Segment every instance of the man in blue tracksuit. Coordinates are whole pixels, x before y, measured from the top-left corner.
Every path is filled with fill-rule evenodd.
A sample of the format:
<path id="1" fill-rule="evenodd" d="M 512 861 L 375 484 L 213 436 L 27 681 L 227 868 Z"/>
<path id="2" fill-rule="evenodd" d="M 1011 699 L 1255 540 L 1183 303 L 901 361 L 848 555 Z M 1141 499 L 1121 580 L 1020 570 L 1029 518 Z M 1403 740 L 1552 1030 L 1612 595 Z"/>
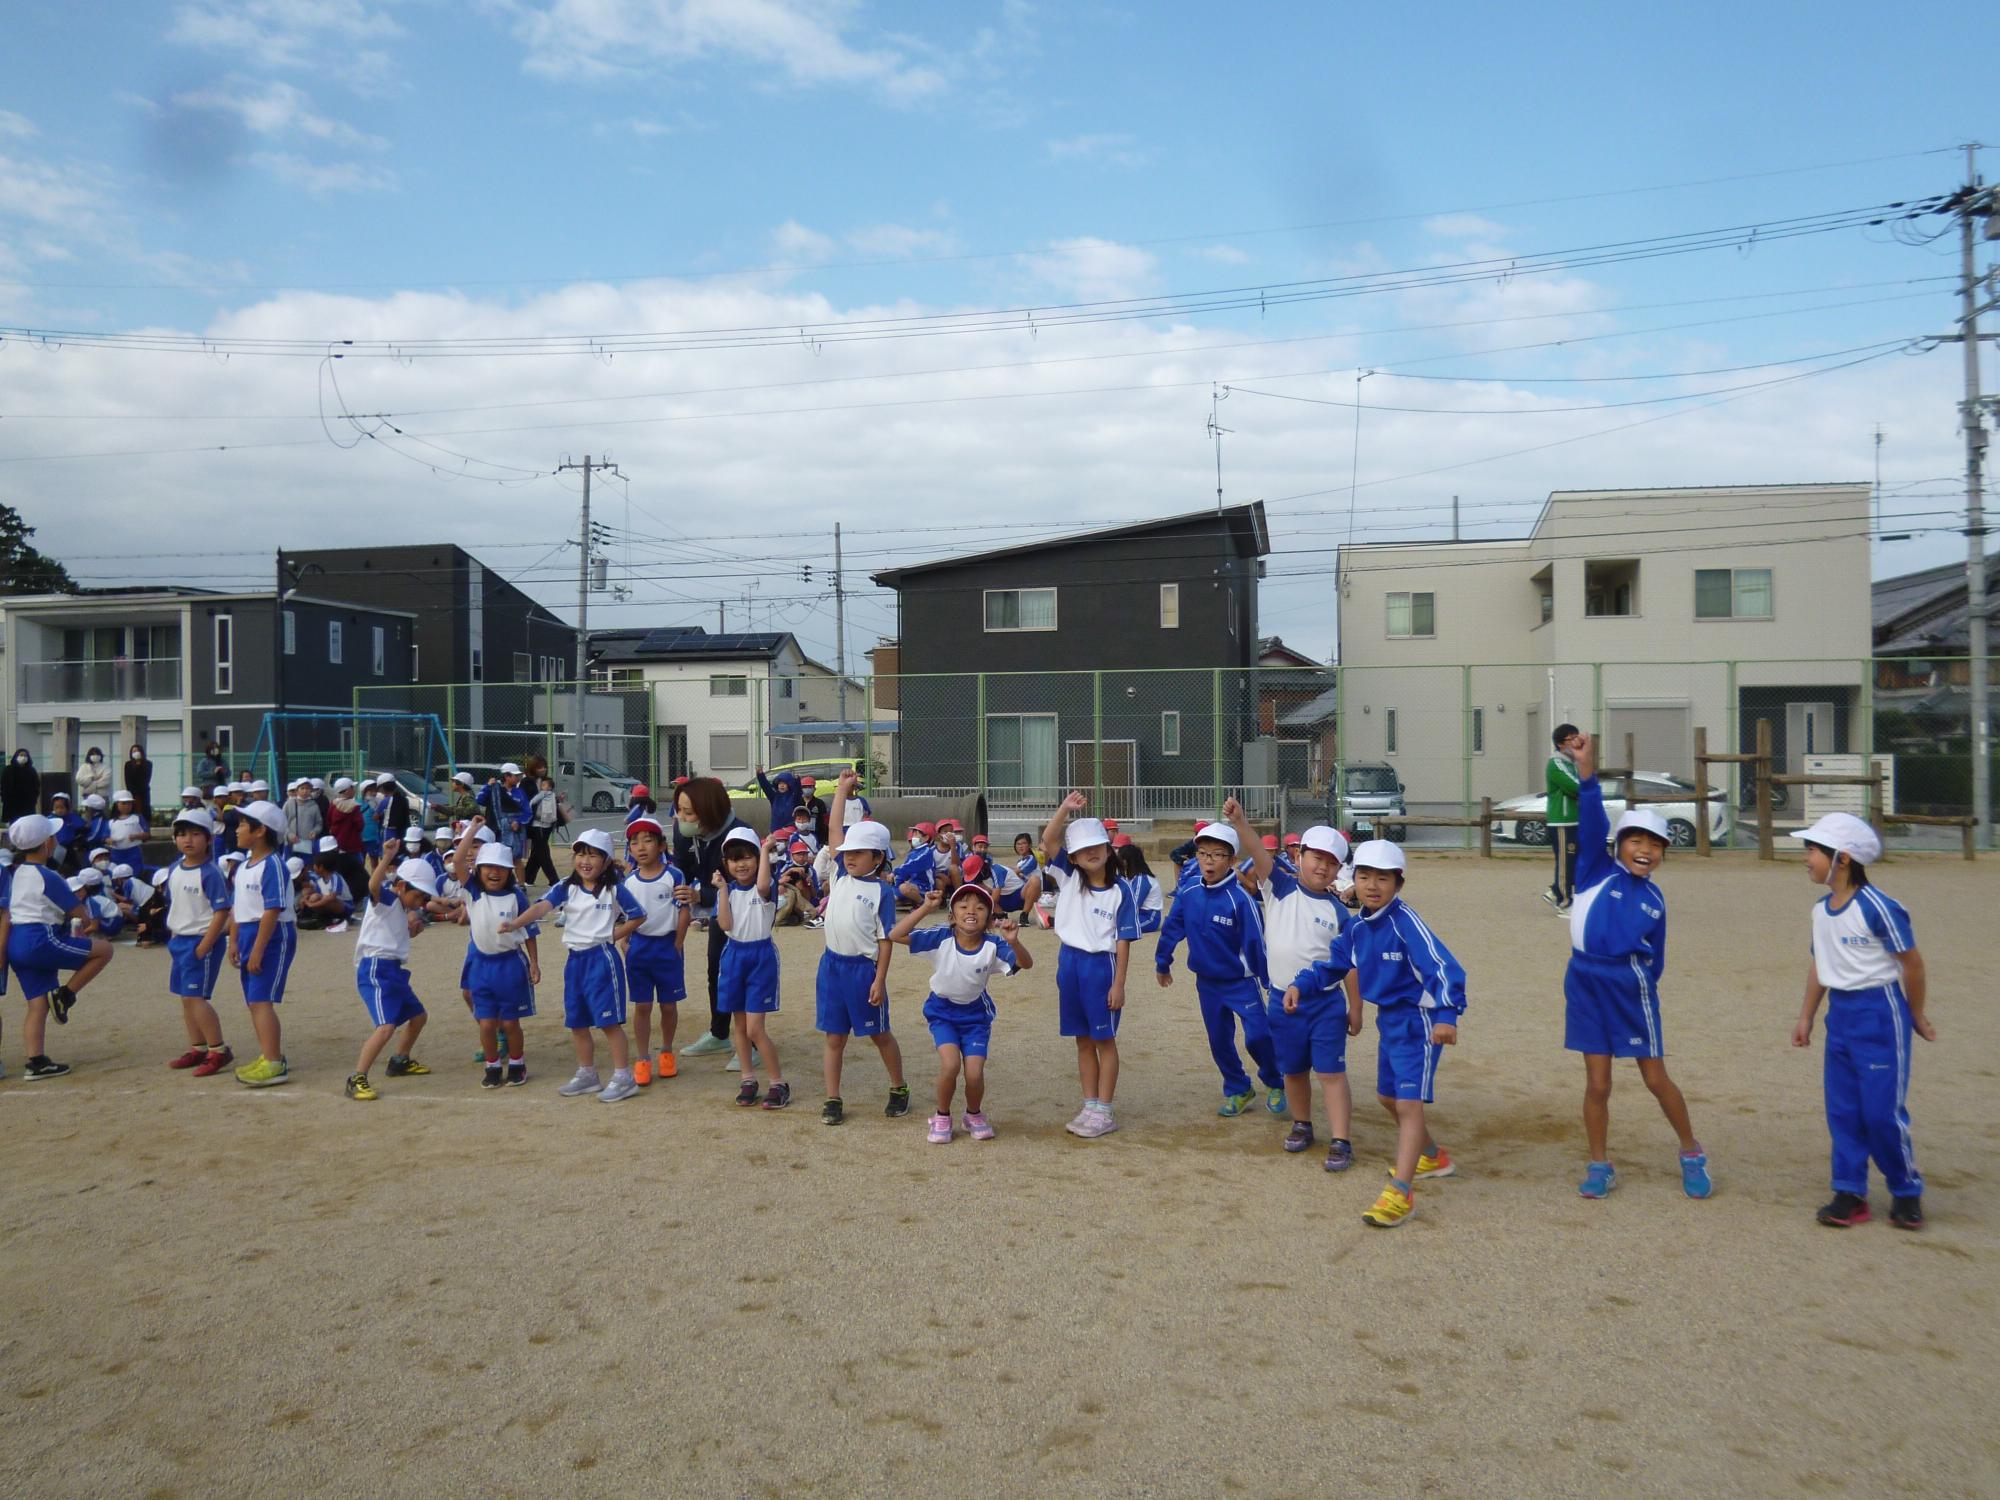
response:
<path id="1" fill-rule="evenodd" d="M 1221 1073 L 1224 1101 L 1218 1113 L 1229 1118 L 1246 1112 L 1255 1096 L 1236 1047 L 1235 1022 L 1241 1018 L 1246 1043 L 1263 1084 L 1269 1113 L 1282 1114 L 1287 1106 L 1266 1011 L 1263 984 L 1266 968 L 1262 917 L 1256 901 L 1240 883 L 1234 865 L 1240 851 L 1238 834 L 1229 824 L 1219 822 L 1207 824 L 1195 838 L 1199 878 L 1181 883 L 1161 928 L 1156 951 L 1156 970 L 1160 986 L 1171 986 L 1174 950 L 1184 938 L 1188 944 L 1188 965 L 1195 975 L 1198 999 L 1213 1058 Z"/>

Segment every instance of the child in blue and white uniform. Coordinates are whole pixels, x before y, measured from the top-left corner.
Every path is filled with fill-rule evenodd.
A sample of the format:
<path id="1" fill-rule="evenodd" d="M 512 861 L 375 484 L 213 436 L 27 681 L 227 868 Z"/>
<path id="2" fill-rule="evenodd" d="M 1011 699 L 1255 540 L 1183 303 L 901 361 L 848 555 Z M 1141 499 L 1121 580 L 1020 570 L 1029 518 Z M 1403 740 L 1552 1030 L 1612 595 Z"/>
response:
<path id="1" fill-rule="evenodd" d="M 1095 1139 L 1118 1129 L 1112 1105 L 1119 1071 L 1117 1036 L 1132 945 L 1138 938 L 1137 912 L 1130 888 L 1115 875 L 1109 831 L 1099 819 L 1074 818 L 1087 805 L 1081 792 L 1071 792 L 1059 806 L 1042 834 L 1047 879 L 1056 885 L 1054 928 L 1060 940 L 1057 981 L 1061 1035 L 1075 1038 L 1084 1107 L 1064 1128 L 1082 1138 Z"/>
<path id="2" fill-rule="evenodd" d="M 926 822 L 913 825 L 908 834 L 909 850 L 905 858 L 894 870 L 893 878 L 900 900 L 917 904 L 938 882 L 938 857 L 932 843 L 938 833 L 934 825 Z"/>
<path id="3" fill-rule="evenodd" d="M 276 1008 L 282 1002 L 296 946 L 297 929 L 294 892 L 279 845 L 285 830 L 282 810 L 265 799 L 245 804 L 237 828 L 237 842 L 244 857 L 234 870 L 230 928 L 230 960 L 238 969 L 243 994 L 261 1050 L 257 1060 L 237 1069 L 235 1076 L 248 1087 L 278 1086 L 289 1079 L 288 1065 L 282 1050 L 282 1030 Z"/>
<path id="4" fill-rule="evenodd" d="M 1922 1229 L 1924 1183 L 1915 1163 L 1907 1101 L 1913 1035 L 1934 1042 L 1938 1034 L 1926 1015 L 1927 976 L 1907 910 L 1872 884 L 1865 868 L 1881 856 L 1881 839 L 1869 825 L 1851 814 L 1833 813 L 1793 836 L 1804 841 L 1808 874 L 1829 892 L 1812 909 L 1812 943 L 1803 1006 L 1792 1037 L 1794 1047 L 1808 1048 L 1818 1004 L 1827 999 L 1824 1098 L 1832 1149 L 1831 1185 L 1835 1196 L 1816 1213 L 1820 1224 L 1843 1228 L 1868 1221 L 1868 1163 L 1872 1157 L 1892 1196 L 1890 1223 L 1898 1229 Z"/>
<path id="5" fill-rule="evenodd" d="M 692 912 L 691 904 L 678 900 L 678 891 L 686 882 L 680 871 L 665 858 L 666 833 L 657 819 L 647 816 L 632 819 L 626 828 L 627 846 L 635 867 L 623 884 L 645 914 L 642 923 L 626 942 L 626 960 L 634 1022 L 634 1078 L 642 1086 L 649 1085 L 655 1075 L 650 1049 L 651 1022 L 655 1004 L 659 1005 L 660 1035 L 657 1074 L 661 1079 L 677 1076 L 674 1048 L 679 1003 L 686 998 L 684 950 Z"/>
<path id="6" fill-rule="evenodd" d="M 99 936 L 70 934 L 70 919 L 88 916 L 86 907 L 52 866 L 57 849 L 55 820 L 31 813 L 9 826 L 9 841 L 17 857 L 0 892 L 0 917 L 6 960 L 27 1002 L 24 1032 L 27 1060 L 23 1076 L 32 1082 L 68 1074 L 69 1065 L 53 1061 L 44 1053 L 46 1022 L 51 1015 L 63 1025 L 81 990 L 108 964 L 112 951 L 109 942 Z M 72 981 L 62 983 L 63 970 L 75 970 Z"/>
<path id="7" fill-rule="evenodd" d="M 768 1066 L 771 1082 L 761 1101 L 763 1109 L 776 1110 L 789 1106 L 791 1093 L 764 1018 L 779 1010 L 779 956 L 771 935 L 775 918 L 770 865 L 771 844 L 789 837 L 782 828 L 765 841 L 748 828 L 738 825 L 725 833 L 720 865 L 713 882 L 718 892 L 715 920 L 729 940 L 721 955 L 716 992 L 716 1010 L 731 1015 L 732 1040 L 741 1079 L 736 1103 L 747 1108 L 761 1103 L 753 1061 L 760 1056 Z"/>
<path id="8" fill-rule="evenodd" d="M 1236 1047 L 1236 1024 L 1240 1018 L 1246 1044 L 1264 1087 L 1267 1111 L 1282 1115 L 1287 1102 L 1267 1016 L 1265 989 L 1267 966 L 1261 909 L 1234 869 L 1242 838 L 1226 821 L 1209 822 L 1195 840 L 1200 879 L 1181 884 L 1160 931 L 1155 953 L 1156 982 L 1163 988 L 1173 985 L 1171 969 L 1176 948 L 1184 939 L 1188 945 L 1187 965 L 1195 977 L 1198 1004 L 1222 1086 L 1221 1117 L 1238 1117 L 1254 1105 L 1255 1094 Z"/>
<path id="9" fill-rule="evenodd" d="M 1370 1227 L 1396 1228 L 1414 1213 L 1414 1182 L 1453 1175 L 1456 1165 L 1429 1132 L 1424 1108 L 1434 1100 L 1435 1075 L 1443 1047 L 1457 1042 L 1457 1024 L 1466 1006 L 1466 971 L 1402 898 L 1407 856 L 1398 844 L 1375 839 L 1354 850 L 1356 890 L 1362 915 L 1334 937 L 1328 958 L 1300 972 L 1283 997 L 1287 1008 L 1340 986 L 1350 970 L 1357 975 L 1362 999 L 1376 1007 L 1378 1101 L 1398 1122 L 1397 1155 L 1390 1181 L 1362 1218 Z"/>
<path id="10" fill-rule="evenodd" d="M 594 1092 L 601 1102 L 616 1103 L 636 1095 L 626 1030 L 628 983 L 624 959 L 617 944 L 639 928 L 645 914 L 623 885 L 610 835 L 595 829 L 580 834 L 572 844 L 573 872 L 529 908 L 499 924 L 502 932 L 520 932 L 559 909 L 563 912 L 563 943 L 568 952 L 564 975 L 564 1011 L 578 1064 L 577 1072 L 557 1092 L 568 1097 Z M 612 1053 L 614 1069 L 611 1080 L 600 1087 L 591 1028 L 602 1031 Z"/>
<path id="11" fill-rule="evenodd" d="M 401 1048 L 391 1053 L 384 1071 L 391 1077 L 427 1075 L 431 1070 L 412 1056 L 414 1044 L 427 1022 L 427 1012 L 413 991 L 407 968 L 413 927 L 420 927 L 421 908 L 437 894 L 435 871 L 422 857 L 402 858 L 402 842 L 393 836 L 384 840 L 384 855 L 370 878 L 368 898 L 356 944 L 356 990 L 376 1027 L 361 1047 L 354 1073 L 346 1081 L 346 1097 L 365 1102 L 379 1098 L 367 1075 L 377 1057 L 401 1035 Z"/>
<path id="12" fill-rule="evenodd" d="M 848 824 L 847 815 L 858 777 L 851 767 L 841 771 L 829 813 L 830 845 L 837 872 L 829 889 L 821 930 L 826 946 L 816 976 L 816 1028 L 823 1034 L 823 1071 L 827 1097 L 821 1115 L 823 1125 L 840 1125 L 845 1119 L 841 1094 L 845 1048 L 850 1035 L 871 1039 L 881 1057 L 891 1084 L 885 1115 L 896 1119 L 910 1112 L 910 1098 L 899 1043 L 892 1030 L 886 980 L 892 949 L 890 933 L 896 924 L 896 891 L 886 876 L 892 840 L 887 826 L 868 820 Z"/>
<path id="13" fill-rule="evenodd" d="M 61 790 L 50 794 L 48 816 L 56 826 L 53 836 L 58 847 L 53 864 L 58 869 L 73 869 L 88 845 L 81 842 L 85 828 L 85 821 L 75 812 L 70 794 Z"/>
<path id="14" fill-rule="evenodd" d="M 1142 849 L 1127 835 L 1120 834 L 1114 837 L 1113 844 L 1120 874 L 1132 889 L 1142 935 L 1159 933 L 1163 924 L 1164 914 L 1164 900 L 1158 880 L 1153 876 Z"/>
<path id="15" fill-rule="evenodd" d="M 330 834 L 320 839 L 307 876 L 308 884 L 302 899 L 302 925 L 318 926 L 333 932 L 344 931 L 353 909 L 353 894 L 340 870 L 341 854 L 337 840 Z"/>
<path id="16" fill-rule="evenodd" d="M 1614 838 L 1595 775 L 1597 744 L 1586 740 L 1575 753 L 1579 779 L 1576 875 L 1568 916 L 1573 950 L 1565 976 L 1565 1048 L 1585 1055 L 1586 1087 L 1583 1115 L 1590 1156 L 1579 1194 L 1600 1200 L 1618 1185 L 1608 1154 L 1608 1109 L 1614 1058 L 1632 1058 L 1679 1140 L 1682 1184 L 1687 1197 L 1704 1200 L 1713 1192 L 1705 1154 L 1694 1136 L 1685 1100 L 1666 1070 L 1658 990 L 1665 963 L 1666 902 L 1653 876 L 1664 860 L 1670 841 L 1665 821 L 1651 809 L 1635 808 L 1622 814 Z"/>
<path id="17" fill-rule="evenodd" d="M 469 940 L 460 978 L 461 991 L 480 1032 L 483 1066 L 482 1087 L 523 1086 L 528 1080 L 522 1022 L 535 1013 L 535 987 L 540 981 L 537 925 L 509 931 L 504 924 L 527 911 L 531 903 L 517 876 L 511 854 L 497 843 L 478 841 L 484 825 L 476 819 L 464 832 L 453 854 L 452 877 L 461 888 Z"/>
<path id="18" fill-rule="evenodd" d="M 109 892 L 104 878 L 96 868 L 87 867 L 68 882 L 71 890 L 84 907 L 85 915 L 71 922 L 72 935 L 82 936 L 93 930 L 108 939 L 115 939 L 124 931 L 126 921 L 116 901 Z"/>
<path id="19" fill-rule="evenodd" d="M 199 805 L 178 813 L 173 824 L 173 841 L 181 857 L 162 874 L 167 897 L 166 931 L 170 965 L 169 990 L 179 1000 L 190 1047 L 168 1064 L 171 1068 L 192 1070 L 195 1077 L 210 1077 L 235 1061 L 223 1037 L 220 1021 L 211 1001 L 226 957 L 231 885 L 213 859 L 215 822 Z"/>
<path id="20" fill-rule="evenodd" d="M 107 805 L 104 796 L 93 793 L 83 797 L 81 825 L 72 846 L 91 850 L 108 844 L 110 836 L 110 820 L 107 814 Z"/>
<path id="21" fill-rule="evenodd" d="M 922 906 L 904 916 L 889 934 L 892 941 L 907 944 L 913 954 L 928 954 L 933 969 L 924 1014 L 939 1053 L 940 1071 L 936 1089 L 936 1109 L 928 1122 L 928 1142 L 946 1145 L 953 1137 L 952 1107 L 961 1070 L 965 1081 L 965 1128 L 973 1140 L 990 1140 L 995 1133 L 983 1110 L 985 1067 L 995 1009 L 987 989 L 993 975 L 1009 976 L 1032 965 L 1032 957 L 1020 942 L 1018 927 L 1010 917 L 1000 917 L 998 934 L 990 930 L 998 914 L 990 889 L 970 881 L 957 889 L 950 898 L 950 923 L 915 931 L 917 922 L 938 910 L 945 900 L 941 891 L 929 892 Z"/>
<path id="22" fill-rule="evenodd" d="M 112 814 L 107 826 L 107 842 L 117 862 L 131 864 L 137 873 L 143 876 L 147 873 L 143 855 L 143 845 L 149 830 L 148 822 L 139 812 L 136 795 L 127 789 L 114 795 Z"/>

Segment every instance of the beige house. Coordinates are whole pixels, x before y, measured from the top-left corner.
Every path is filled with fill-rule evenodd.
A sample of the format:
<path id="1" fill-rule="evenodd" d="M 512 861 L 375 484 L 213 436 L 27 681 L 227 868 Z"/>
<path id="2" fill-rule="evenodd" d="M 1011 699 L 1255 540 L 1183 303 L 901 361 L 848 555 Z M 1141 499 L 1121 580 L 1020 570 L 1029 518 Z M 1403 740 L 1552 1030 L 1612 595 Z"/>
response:
<path id="1" fill-rule="evenodd" d="M 1777 755 L 1795 770 L 1805 755 L 1870 749 L 1869 486 L 1857 483 L 1553 492 L 1527 538 L 1496 541 L 1372 544 L 1343 547 L 1336 562 L 1341 690 L 1339 734 L 1342 762 L 1395 765 L 1413 811 L 1539 790 L 1552 727 L 1566 720 L 1605 735 L 1617 747 L 1632 733 L 1641 770 L 1692 774 L 1694 729 L 1705 728 L 1713 751 L 1751 746 L 1759 720 L 1770 721 Z"/>

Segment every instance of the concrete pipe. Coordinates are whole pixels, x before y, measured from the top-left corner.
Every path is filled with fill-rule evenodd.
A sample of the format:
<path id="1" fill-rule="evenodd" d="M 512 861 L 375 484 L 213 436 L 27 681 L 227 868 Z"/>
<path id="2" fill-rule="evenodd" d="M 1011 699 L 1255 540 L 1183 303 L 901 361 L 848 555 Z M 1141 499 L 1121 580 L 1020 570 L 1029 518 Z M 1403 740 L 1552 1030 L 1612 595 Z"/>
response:
<path id="1" fill-rule="evenodd" d="M 968 840 L 974 835 L 989 833 L 986 800 L 981 794 L 954 798 L 898 797 L 869 797 L 869 803 L 874 819 L 885 824 L 890 829 L 897 851 L 902 850 L 909 828 L 917 822 L 935 823 L 942 819 L 954 819 L 961 824 Z"/>

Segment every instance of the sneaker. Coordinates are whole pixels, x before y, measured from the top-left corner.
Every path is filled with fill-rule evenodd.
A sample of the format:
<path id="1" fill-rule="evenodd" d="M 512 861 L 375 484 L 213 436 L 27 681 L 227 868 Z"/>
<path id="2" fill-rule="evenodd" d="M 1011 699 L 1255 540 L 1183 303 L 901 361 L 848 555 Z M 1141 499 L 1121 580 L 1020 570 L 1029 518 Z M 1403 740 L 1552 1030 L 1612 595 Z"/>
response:
<path id="1" fill-rule="evenodd" d="M 483 1067 L 486 1061 L 486 1056 L 483 1045 L 475 1049 L 472 1059 L 475 1063 Z"/>
<path id="2" fill-rule="evenodd" d="M 1227 1118 L 1239 1117 L 1250 1108 L 1254 1101 L 1255 1096 L 1254 1091 L 1247 1090 L 1238 1094 L 1227 1095 L 1218 1110 L 1218 1115 Z"/>
<path id="3" fill-rule="evenodd" d="M 528 1072 L 525 1062 L 519 1063 L 509 1062 L 507 1069 L 506 1081 L 509 1088 L 524 1085 L 528 1080 Z"/>
<path id="4" fill-rule="evenodd" d="M 574 1097 L 599 1091 L 601 1086 L 598 1074 L 594 1067 L 579 1067 L 571 1079 L 559 1087 L 558 1092 L 561 1096 Z"/>
<path id="5" fill-rule="evenodd" d="M 810 930 L 817 930 L 824 927 L 824 918 L 815 916 L 811 918 L 806 919 L 803 925 Z"/>
<path id="6" fill-rule="evenodd" d="M 490 1063 L 485 1066 L 481 1082 L 482 1088 L 491 1089 L 497 1089 L 503 1086 L 505 1079 L 505 1071 L 503 1065 L 497 1063 Z"/>
<path id="7" fill-rule="evenodd" d="M 1052 929 L 1053 924 L 1050 912 L 1038 904 L 1034 911 L 1033 916 L 1036 923 L 1044 929 Z"/>
<path id="8" fill-rule="evenodd" d="M 953 1137 L 953 1120 L 948 1114 L 934 1114 L 929 1117 L 927 1139 L 929 1143 L 940 1144 L 949 1143 Z"/>
<path id="9" fill-rule="evenodd" d="M 741 1080 L 735 1103 L 743 1107 L 754 1107 L 759 1101 L 759 1086 L 753 1077 Z"/>
<path id="10" fill-rule="evenodd" d="M 386 1076 L 395 1077 L 428 1075 L 431 1071 L 428 1066 L 410 1056 L 390 1056 L 385 1068 Z"/>
<path id="11" fill-rule="evenodd" d="M 379 1097 L 377 1092 L 372 1086 L 366 1074 L 357 1072 L 348 1077 L 345 1087 L 346 1096 L 351 1099 L 366 1102 L 374 1101 Z"/>
<path id="12" fill-rule="evenodd" d="M 669 1050 L 663 1050 L 658 1055 L 657 1061 L 654 1066 L 654 1076 L 659 1079 L 668 1079 L 678 1075 L 678 1063 L 675 1054 Z"/>
<path id="13" fill-rule="evenodd" d="M 1541 892 L 1541 898 L 1552 908 L 1560 910 L 1562 904 L 1559 892 L 1553 885 Z"/>
<path id="14" fill-rule="evenodd" d="M 1440 1179 L 1455 1175 L 1455 1165 L 1446 1150 L 1440 1146 L 1435 1156 L 1421 1154 L 1414 1174 L 1416 1180 Z"/>
<path id="15" fill-rule="evenodd" d="M 1375 1203 L 1362 1214 L 1363 1222 L 1371 1227 L 1384 1228 L 1398 1227 L 1414 1214 L 1413 1198 L 1391 1183 L 1383 1188 Z"/>
<path id="16" fill-rule="evenodd" d="M 1310 1121 L 1295 1121 L 1288 1135 L 1283 1142 L 1283 1149 L 1289 1153 L 1295 1153 L 1305 1151 L 1313 1145 L 1315 1138 L 1314 1127 Z"/>
<path id="17" fill-rule="evenodd" d="M 330 933 L 343 933 L 349 930 L 349 924 L 345 919 L 327 926 L 324 930 Z"/>
<path id="18" fill-rule="evenodd" d="M 1698 1150 L 1693 1153 L 1681 1153 L 1679 1158 L 1684 1194 L 1692 1199 L 1706 1199 L 1712 1194 L 1712 1183 L 1707 1168 L 1707 1158 L 1704 1152 Z"/>
<path id="19" fill-rule="evenodd" d="M 189 1049 L 168 1063 L 169 1068 L 179 1070 L 196 1068 L 206 1061 L 209 1055 L 209 1050 L 203 1046 Z"/>
<path id="20" fill-rule="evenodd" d="M 822 1125 L 833 1126 L 842 1124 L 844 1120 L 844 1105 L 839 1097 L 830 1097 L 824 1102 L 820 1118 Z"/>
<path id="21" fill-rule="evenodd" d="M 761 1055 L 758 1049 L 753 1047 L 750 1053 L 750 1065 L 753 1070 L 761 1066 Z M 736 1071 L 739 1067 L 733 1055 L 725 1059 L 723 1067 L 724 1071 Z"/>
<path id="22" fill-rule="evenodd" d="M 766 1110 L 780 1110 L 788 1107 L 791 1101 L 791 1091 L 788 1083 L 774 1082 L 762 1100 L 761 1107 Z"/>
<path id="23" fill-rule="evenodd" d="M 694 1043 L 681 1049 L 681 1055 L 692 1056 L 709 1056 L 731 1051 L 733 1045 L 725 1038 L 719 1038 L 710 1033 L 705 1033 Z"/>
<path id="24" fill-rule="evenodd" d="M 971 1138 L 976 1141 L 980 1141 L 994 1139 L 996 1132 L 983 1112 L 968 1112 L 964 1117 L 964 1125 Z"/>
<path id="25" fill-rule="evenodd" d="M 289 1066 L 283 1058 L 273 1061 L 260 1055 L 255 1061 L 234 1071 L 238 1081 L 249 1087 L 266 1087 L 287 1083 L 289 1076 Z"/>
<path id="26" fill-rule="evenodd" d="M 1283 1116 L 1287 1111 L 1288 1107 L 1285 1092 L 1282 1087 L 1267 1089 L 1265 1104 L 1268 1112 L 1274 1116 Z"/>
<path id="27" fill-rule="evenodd" d="M 1817 1222 L 1827 1227 L 1845 1228 L 1870 1221 L 1872 1217 L 1865 1197 L 1844 1191 L 1836 1191 L 1834 1198 L 1816 1212 Z"/>
<path id="28" fill-rule="evenodd" d="M 1892 1227 L 1905 1230 L 1920 1230 L 1925 1226 L 1921 1195 L 1893 1197 L 1890 1218 Z"/>
<path id="29" fill-rule="evenodd" d="M 58 1025 L 66 1025 L 70 1011 L 77 1002 L 77 995 L 66 985 L 58 985 L 48 996 L 49 1013 Z"/>
<path id="30" fill-rule="evenodd" d="M 27 1081 L 34 1081 L 59 1077 L 67 1075 L 72 1071 L 70 1065 L 57 1062 L 44 1055 L 28 1061 L 23 1071 L 23 1078 Z"/>
<path id="31" fill-rule="evenodd" d="M 233 1053 L 227 1046 L 218 1049 L 212 1048 L 207 1052 L 205 1060 L 193 1069 L 192 1077 L 208 1077 L 220 1072 L 233 1063 Z"/>
<path id="32" fill-rule="evenodd" d="M 1588 1163 L 1585 1177 L 1578 1187 L 1579 1196 L 1588 1199 L 1604 1199 L 1617 1185 L 1617 1176 L 1611 1163 L 1607 1161 L 1595 1161 Z"/>
<path id="33" fill-rule="evenodd" d="M 1331 1141 L 1323 1166 L 1326 1172 L 1338 1172 L 1348 1170 L 1353 1164 L 1353 1148 L 1348 1140 L 1337 1138 Z"/>
<path id="34" fill-rule="evenodd" d="M 885 1116 L 889 1118 L 900 1118 L 907 1115 L 911 1108 L 911 1091 L 906 1084 L 891 1087 L 884 1111 Z"/>
<path id="35" fill-rule="evenodd" d="M 1099 1109 L 1086 1111 L 1082 1123 L 1074 1132 L 1082 1138 L 1093 1139 L 1115 1132 L 1119 1128 L 1118 1123 L 1110 1110 L 1100 1107 Z"/>
<path id="36" fill-rule="evenodd" d="M 641 1058 L 634 1061 L 631 1072 L 633 1083 L 637 1086 L 642 1087 L 649 1086 L 653 1080 L 653 1076 L 650 1062 L 645 1058 Z"/>
<path id="37" fill-rule="evenodd" d="M 1086 1105 L 1075 1117 L 1064 1126 L 1065 1130 L 1073 1134 L 1082 1134 L 1082 1128 L 1089 1118 L 1093 1111 Z"/>
<path id="38" fill-rule="evenodd" d="M 597 1095 L 600 1102 L 611 1103 L 620 1102 L 633 1096 L 639 1091 L 633 1072 L 625 1069 L 614 1071 L 610 1081 Z"/>

